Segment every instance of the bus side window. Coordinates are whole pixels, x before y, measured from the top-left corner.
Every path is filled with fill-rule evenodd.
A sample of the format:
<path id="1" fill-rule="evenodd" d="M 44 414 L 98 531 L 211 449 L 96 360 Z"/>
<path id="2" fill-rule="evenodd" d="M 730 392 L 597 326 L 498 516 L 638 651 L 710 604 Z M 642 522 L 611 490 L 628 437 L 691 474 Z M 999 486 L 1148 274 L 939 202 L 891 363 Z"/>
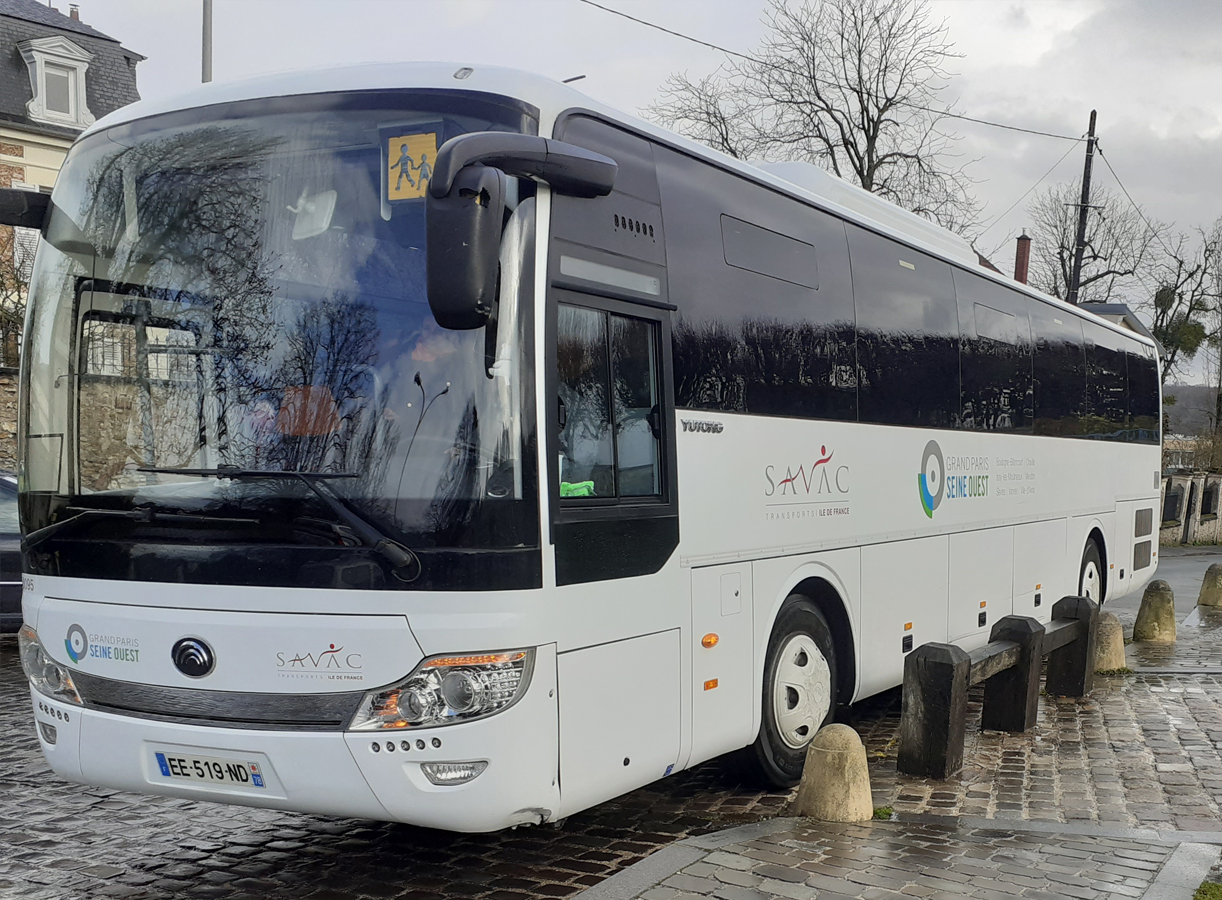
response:
<path id="1" fill-rule="evenodd" d="M 1088 397 L 1090 406 L 1087 433 L 1091 437 L 1108 440 L 1126 440 L 1129 402 L 1125 339 L 1099 324 L 1087 321 L 1082 324 L 1086 339 L 1088 370 Z"/>
<path id="2" fill-rule="evenodd" d="M 1159 409 L 1161 384 L 1153 349 L 1143 346 L 1127 350 L 1127 372 L 1129 396 L 1129 439 L 1136 442 L 1158 444 L 1160 440 L 1160 428 Z"/>
<path id="3" fill-rule="evenodd" d="M 557 341 L 560 452 L 559 469 L 561 501 L 602 500 L 638 497 L 656 497 L 661 495 L 660 412 L 658 377 L 658 324 L 605 311 L 560 304 L 558 310 Z"/>
<path id="4" fill-rule="evenodd" d="M 961 411 L 958 313 L 950 264 L 858 227 L 848 226 L 849 246 L 857 320 L 859 376 L 859 420 L 876 424 L 950 428 L 958 427 Z"/>
<path id="5" fill-rule="evenodd" d="M 1038 435 L 1076 436 L 1082 434 L 1086 409 L 1086 368 L 1081 319 L 1072 313 L 1033 299 L 1029 307 L 1035 339 L 1034 375 L 1035 387 L 1035 410 L 1034 433 Z"/>
<path id="6" fill-rule="evenodd" d="M 953 273 L 959 309 L 961 352 L 961 427 L 967 430 L 999 431 L 1030 434 L 1032 409 L 1032 348 L 1026 300 L 1022 295 L 987 279 L 955 269 Z"/>

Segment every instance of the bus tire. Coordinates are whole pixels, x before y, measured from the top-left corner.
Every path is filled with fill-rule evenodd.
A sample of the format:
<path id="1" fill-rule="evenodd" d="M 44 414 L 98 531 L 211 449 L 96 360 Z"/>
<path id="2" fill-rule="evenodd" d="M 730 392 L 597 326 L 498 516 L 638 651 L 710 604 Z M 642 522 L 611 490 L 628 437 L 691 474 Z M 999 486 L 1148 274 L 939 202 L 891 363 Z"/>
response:
<path id="1" fill-rule="evenodd" d="M 1081 561 L 1079 583 L 1079 596 L 1089 597 L 1101 605 L 1104 601 L 1105 589 L 1105 577 L 1101 553 L 1093 537 L 1087 541 Z"/>
<path id="2" fill-rule="evenodd" d="M 832 720 L 835 709 L 836 687 L 836 661 L 831 629 L 822 613 L 804 596 L 792 595 L 784 603 L 774 625 L 769 641 L 763 680 L 761 728 L 754 744 L 747 749 L 746 758 L 750 770 L 758 781 L 778 789 L 795 786 L 801 778 L 807 747 L 819 729 Z"/>

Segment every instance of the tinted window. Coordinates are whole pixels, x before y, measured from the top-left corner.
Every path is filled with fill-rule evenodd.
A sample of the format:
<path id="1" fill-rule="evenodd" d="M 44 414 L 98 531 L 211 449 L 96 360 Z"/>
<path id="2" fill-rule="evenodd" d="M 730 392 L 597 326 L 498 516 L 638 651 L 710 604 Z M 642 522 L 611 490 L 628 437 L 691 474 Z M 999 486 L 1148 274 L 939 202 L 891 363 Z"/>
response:
<path id="1" fill-rule="evenodd" d="M 1153 349 L 1142 345 L 1131 345 L 1127 354 L 1127 367 L 1129 402 L 1129 438 L 1139 442 L 1156 444 L 1160 442 L 1160 379 Z"/>
<path id="2" fill-rule="evenodd" d="M 949 428 L 957 425 L 960 403 L 958 336 L 959 326 L 950 265 L 890 240 L 850 225 L 848 231 L 856 305 L 858 335 L 860 420 L 864 422 Z"/>
<path id="3" fill-rule="evenodd" d="M 1093 438 L 1109 440 L 1124 440 L 1127 436 L 1128 414 L 1128 383 L 1125 346 L 1128 342 L 1123 337 L 1095 322 L 1085 321 L 1083 325 L 1087 354 L 1089 415 L 1085 422 L 1087 435 Z"/>
<path id="4" fill-rule="evenodd" d="M 817 255 L 813 246 L 724 214 L 721 218 L 724 258 L 728 265 L 813 289 L 818 289 Z"/>
<path id="5" fill-rule="evenodd" d="M 1033 299 L 1029 307 L 1033 331 L 1035 336 L 1034 381 L 1035 410 L 1034 433 L 1046 435 L 1078 435 L 1083 433 L 1083 417 L 1086 411 L 1086 367 L 1080 319 L 1073 314 Z"/>
<path id="6" fill-rule="evenodd" d="M 560 393 L 560 496 L 563 501 L 623 497 L 658 497 L 661 493 L 659 437 L 661 423 L 658 386 L 658 326 L 654 322 L 560 303 L 558 310 L 557 339 L 558 388 Z"/>
<path id="7" fill-rule="evenodd" d="M 666 246 L 670 300 L 678 306 L 673 333 L 676 405 L 680 407 L 852 421 L 857 416 L 852 288 L 843 223 L 833 217 L 750 182 L 664 148 L 654 148 L 667 225 Z M 723 215 L 733 228 L 723 251 Z"/>
<path id="8" fill-rule="evenodd" d="M 964 429 L 1030 433 L 1032 417 L 1032 345 L 1025 297 L 988 279 L 955 269 L 954 274 L 961 330 L 961 425 Z"/>

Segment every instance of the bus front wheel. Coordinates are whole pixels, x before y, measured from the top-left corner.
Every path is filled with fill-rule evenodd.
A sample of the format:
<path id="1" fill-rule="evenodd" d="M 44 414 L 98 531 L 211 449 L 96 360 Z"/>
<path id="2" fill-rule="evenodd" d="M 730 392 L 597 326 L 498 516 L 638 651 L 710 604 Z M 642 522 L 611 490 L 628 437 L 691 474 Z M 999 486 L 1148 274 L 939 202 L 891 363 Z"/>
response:
<path id="1" fill-rule="evenodd" d="M 781 788 L 791 787 L 800 781 L 807 748 L 817 731 L 832 719 L 836 694 L 836 661 L 831 629 L 822 613 L 804 596 L 794 595 L 787 599 L 778 616 L 769 641 L 763 681 L 761 727 L 755 743 L 748 749 L 747 757 L 750 767 L 762 783 Z"/>
<path id="2" fill-rule="evenodd" d="M 1079 596 L 1086 597 L 1102 605 L 1105 590 L 1102 557 L 1095 540 L 1091 539 L 1087 541 L 1081 563 L 1079 586 Z"/>

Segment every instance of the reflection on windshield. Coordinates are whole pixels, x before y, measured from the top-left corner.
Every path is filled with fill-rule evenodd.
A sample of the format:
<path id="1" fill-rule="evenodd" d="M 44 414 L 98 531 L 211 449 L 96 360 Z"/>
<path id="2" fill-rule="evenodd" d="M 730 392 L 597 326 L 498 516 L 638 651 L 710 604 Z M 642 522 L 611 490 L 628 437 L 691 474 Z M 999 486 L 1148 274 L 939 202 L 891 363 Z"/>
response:
<path id="1" fill-rule="evenodd" d="M 516 296 L 533 224 L 533 198 L 518 204 L 507 227 L 494 358 L 483 331 L 446 331 L 435 325 L 425 297 L 424 200 L 394 199 L 395 155 L 405 135 L 432 146 L 459 132 L 506 126 L 451 112 L 407 112 L 397 109 L 357 109 L 145 125 L 139 133 L 98 135 L 75 148 L 57 186 L 55 217 L 37 266 L 27 352 L 30 365 L 24 435 L 26 488 L 86 506 L 142 505 L 250 516 L 291 531 L 280 540 L 298 540 L 297 520 L 334 517 L 298 479 L 230 479 L 151 472 L 147 469 L 242 469 L 358 475 L 331 483 L 336 494 L 380 529 L 414 547 L 534 546 L 538 528 L 522 421 L 529 418 L 522 317 Z M 54 504 L 27 531 L 49 523 Z"/>

